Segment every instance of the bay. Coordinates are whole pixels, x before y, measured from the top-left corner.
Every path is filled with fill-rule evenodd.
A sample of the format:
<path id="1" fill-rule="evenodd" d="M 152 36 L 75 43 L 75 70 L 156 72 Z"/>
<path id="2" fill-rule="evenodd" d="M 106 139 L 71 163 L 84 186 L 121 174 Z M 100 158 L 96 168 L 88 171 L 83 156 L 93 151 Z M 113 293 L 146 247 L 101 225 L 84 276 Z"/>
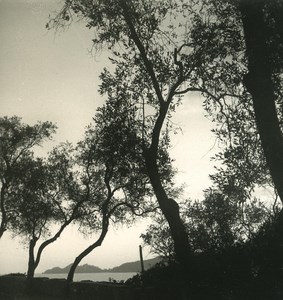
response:
<path id="1" fill-rule="evenodd" d="M 119 281 L 123 280 L 124 281 L 132 277 L 138 273 L 133 272 L 121 273 L 102 272 L 100 273 L 75 273 L 74 277 L 74 281 L 90 280 L 92 281 L 109 282 L 114 280 Z M 52 279 L 58 278 L 59 279 L 65 279 L 67 278 L 67 274 L 47 274 L 39 273 L 34 275 L 36 276 L 34 277 L 46 277 Z"/>

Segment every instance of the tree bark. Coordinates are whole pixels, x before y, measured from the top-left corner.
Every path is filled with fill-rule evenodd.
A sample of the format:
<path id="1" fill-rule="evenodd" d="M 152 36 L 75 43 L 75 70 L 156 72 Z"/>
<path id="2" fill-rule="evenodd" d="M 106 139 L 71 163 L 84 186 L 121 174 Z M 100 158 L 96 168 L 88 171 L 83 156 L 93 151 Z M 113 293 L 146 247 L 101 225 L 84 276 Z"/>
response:
<path id="1" fill-rule="evenodd" d="M 248 61 L 248 73 L 244 80 L 245 86 L 252 96 L 257 126 L 266 160 L 272 179 L 282 202 L 283 202 L 283 138 L 276 109 L 275 102 L 276 98 L 274 86 L 272 79 L 272 67 L 270 63 L 270 55 L 268 47 L 268 42 L 270 39 L 267 26 L 264 20 L 264 12 L 263 10 L 265 1 L 254 1 L 240 0 L 240 9 L 243 26 L 246 45 L 246 50 Z"/>

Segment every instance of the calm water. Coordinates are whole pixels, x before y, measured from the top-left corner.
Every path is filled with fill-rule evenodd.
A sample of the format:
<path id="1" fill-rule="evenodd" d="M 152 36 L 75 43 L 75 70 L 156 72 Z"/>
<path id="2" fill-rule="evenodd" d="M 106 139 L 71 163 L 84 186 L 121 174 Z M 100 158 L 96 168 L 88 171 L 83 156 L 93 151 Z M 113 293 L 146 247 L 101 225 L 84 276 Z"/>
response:
<path id="1" fill-rule="evenodd" d="M 124 280 L 124 281 L 132 277 L 138 273 L 127 272 L 129 273 L 75 273 L 74 280 L 75 281 L 89 280 L 96 281 L 108 281 L 106 282 L 113 280 L 113 279 L 119 281 Z M 51 279 L 54 278 L 62 278 L 66 279 L 67 275 L 68 274 L 36 274 L 35 277 L 47 277 Z"/>

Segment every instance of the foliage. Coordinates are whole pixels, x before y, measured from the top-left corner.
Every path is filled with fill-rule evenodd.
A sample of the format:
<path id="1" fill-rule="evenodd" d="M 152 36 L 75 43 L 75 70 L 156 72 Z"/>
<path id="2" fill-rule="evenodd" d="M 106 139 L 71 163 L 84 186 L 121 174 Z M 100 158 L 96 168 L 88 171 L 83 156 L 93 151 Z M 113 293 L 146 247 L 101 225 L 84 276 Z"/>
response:
<path id="1" fill-rule="evenodd" d="M 79 1 L 66 1 L 60 13 L 50 24 L 57 26 L 71 22 L 76 16 L 85 21 L 88 28 L 94 28 L 96 35 L 93 40 L 95 49 L 106 47 L 111 51 L 110 60 L 113 64 L 111 71 L 106 69 L 101 74 L 100 93 L 108 97 L 108 105 L 112 102 L 110 113 L 120 106 L 124 112 L 117 124 L 120 129 L 114 132 L 119 135 L 127 125 L 132 124 L 135 130 L 132 136 L 134 142 L 128 146 L 129 152 L 125 153 L 118 144 L 114 146 L 128 158 L 134 159 L 130 154 L 133 148 L 139 147 L 143 157 L 145 167 L 159 205 L 169 225 L 178 259 L 184 262 L 184 248 L 190 249 L 177 204 L 169 195 L 173 183 L 172 171 L 162 178 L 162 167 L 161 158 L 165 158 L 169 166 L 171 162 L 167 150 L 170 145 L 171 117 L 181 102 L 183 94 L 193 91 L 200 92 L 205 98 L 203 106 L 215 125 L 214 131 L 223 150 L 214 158 L 223 163 L 212 176 L 215 192 L 205 197 L 204 209 L 195 202 L 189 211 L 192 215 L 197 212 L 202 215 L 205 224 L 196 229 L 190 224 L 191 234 L 195 231 L 209 232 L 209 237 L 217 237 L 214 244 L 201 247 L 216 248 L 221 244 L 231 245 L 242 236 L 242 228 L 237 238 L 230 230 L 236 230 L 239 211 L 252 199 L 253 192 L 258 186 L 267 185 L 272 187 L 273 183 L 271 179 L 259 136 L 260 132 L 256 125 L 252 99 L 243 82 L 244 76 L 248 69 L 248 64 L 245 54 L 245 43 L 240 12 L 235 1 L 222 2 L 210 0 L 185 2 L 181 1 L 97 1 L 87 2 Z M 276 22 L 270 22 L 270 52 L 275 53 L 274 60 L 280 56 L 280 47 L 275 46 L 280 36 Z M 266 20 L 276 19 L 276 14 L 271 5 L 265 12 Z M 218 215 L 209 220 L 211 212 L 216 206 Z M 259 208 L 259 224 L 262 216 L 262 205 L 258 202 Z M 109 128 L 108 137 L 113 136 L 113 129 Z M 256 211 L 255 202 L 253 202 L 251 211 Z M 280 101 L 277 101 L 277 111 L 279 115 Z M 165 156 L 160 155 L 160 149 L 164 149 Z M 249 229 L 252 235 L 255 229 Z"/>
<path id="2" fill-rule="evenodd" d="M 140 236 L 143 240 L 144 244 L 150 247 L 151 252 L 160 256 L 165 259 L 171 261 L 174 257 L 174 252 L 173 241 L 166 221 L 162 215 L 157 214 L 153 217 L 154 223 L 150 224 L 144 233 Z"/>
<path id="3" fill-rule="evenodd" d="M 204 201 L 200 202 L 194 202 L 188 209 L 187 215 L 189 235 L 192 235 L 194 242 L 194 249 L 197 251 L 221 251 L 239 244 L 243 244 L 249 240 L 253 239 L 259 229 L 273 214 L 262 202 L 255 198 L 245 202 L 246 203 L 237 202 L 232 198 L 217 191 L 210 190 L 205 195 Z"/>
<path id="4" fill-rule="evenodd" d="M 183 49 L 187 48 L 187 38 L 184 34 L 188 31 L 189 22 L 182 23 L 176 16 L 181 11 L 177 1 L 123 1 L 94 1 L 90 2 L 78 1 L 66 1 L 59 15 L 48 24 L 52 26 L 60 26 L 72 21 L 75 16 L 85 21 L 87 27 L 95 29 L 96 35 L 93 41 L 95 49 L 105 46 L 111 51 L 110 61 L 113 65 L 113 72 L 106 69 L 102 72 L 100 90 L 101 94 L 106 95 L 110 102 L 116 101 L 118 106 L 123 102 L 127 113 L 137 112 L 135 116 L 137 126 L 135 135 L 141 140 L 140 147 L 147 173 L 159 205 L 169 224 L 177 252 L 180 260 L 186 260 L 189 245 L 182 221 L 178 212 L 178 205 L 174 199 L 169 196 L 173 185 L 171 171 L 162 178 L 163 168 L 163 161 L 167 161 L 166 165 L 170 166 L 171 160 L 166 152 L 170 144 L 169 132 L 172 128 L 171 117 L 178 105 L 183 94 L 189 91 L 200 91 L 197 82 L 194 78 L 195 56 L 199 54 L 192 51 L 188 56 Z M 197 6 L 193 3 L 187 4 L 183 3 L 182 7 L 186 12 Z M 131 111 L 127 110 L 126 102 L 129 106 Z"/>
<path id="5" fill-rule="evenodd" d="M 144 167 L 142 163 L 140 154 L 136 150 L 135 143 L 133 139 L 134 129 L 134 125 L 127 127 L 121 127 L 118 125 L 124 117 L 116 111 L 112 111 L 105 106 L 98 110 L 95 119 L 95 125 L 89 125 L 86 130 L 84 139 L 78 143 L 76 159 L 80 176 L 81 194 L 88 200 L 82 208 L 87 216 L 79 220 L 80 224 L 84 230 L 89 229 L 94 230 L 98 224 L 98 229 L 101 229 L 101 219 L 105 213 L 114 223 L 129 222 L 134 220 L 136 215 L 141 215 L 153 209 L 153 205 L 149 199 L 152 193 L 148 180 L 143 171 Z"/>
<path id="6" fill-rule="evenodd" d="M 129 224 L 135 221 L 136 216 L 140 217 L 154 211 L 154 205 L 151 200 L 152 191 L 147 177 L 144 172 L 144 167 L 141 155 L 136 148 L 135 131 L 135 122 L 128 119 L 128 114 L 119 113 L 121 108 L 115 103 L 107 102 L 103 107 L 99 109 L 95 117 L 96 123 L 88 126 L 83 140 L 79 142 L 76 148 L 76 161 L 78 173 L 78 180 L 80 188 L 80 198 L 85 199 L 83 204 L 78 211 L 81 217 L 75 220 L 80 225 L 80 230 L 85 233 L 95 233 L 97 237 L 93 242 L 76 257 L 70 269 L 67 279 L 68 283 L 72 282 L 75 270 L 82 259 L 102 244 L 107 234 L 110 225 Z M 121 123 L 125 124 L 122 128 Z"/>
<path id="7" fill-rule="evenodd" d="M 181 210 L 182 216 L 185 221 L 187 232 L 195 253 L 199 253 L 208 252 L 217 253 L 238 245 L 242 245 L 254 239 L 264 224 L 273 218 L 274 213 L 271 209 L 265 206 L 264 203 L 255 198 L 245 202 L 236 202 L 234 199 L 215 190 L 210 190 L 206 192 L 204 201 L 187 201 L 182 203 Z M 173 243 L 169 229 L 162 215 L 156 214 L 154 217 L 154 222 L 147 229 L 146 233 L 141 235 L 145 244 L 150 246 L 152 252 L 165 258 L 170 261 L 174 258 Z"/>
<path id="8" fill-rule="evenodd" d="M 9 228 L 14 234 L 18 235 L 29 236 L 30 239 L 37 238 L 46 234 L 50 225 L 50 221 L 53 221 L 53 215 L 55 207 L 48 194 L 49 190 L 47 172 L 47 167 L 42 159 L 34 159 L 30 157 L 24 160 L 16 171 L 22 178 L 14 181 L 13 191 L 11 191 L 9 199 L 10 204 L 9 207 L 14 213 L 14 217 L 11 221 Z"/>
<path id="9" fill-rule="evenodd" d="M 32 151 L 34 147 L 40 145 L 45 139 L 49 139 L 55 131 L 56 126 L 49 122 L 39 122 L 32 126 L 22 123 L 19 117 L 13 116 L 15 117 L 4 117 L 0 119 L 0 166 L 1 188 L 1 220 L 0 237 L 2 235 L 9 225 L 10 221 L 15 221 L 17 210 L 18 198 L 13 196 L 20 184 L 24 184 L 25 174 L 30 178 L 29 167 L 29 163 L 33 164 L 32 172 L 36 172 L 41 173 L 40 168 L 40 160 L 34 161 Z M 43 185 L 40 180 L 34 184 Z"/>

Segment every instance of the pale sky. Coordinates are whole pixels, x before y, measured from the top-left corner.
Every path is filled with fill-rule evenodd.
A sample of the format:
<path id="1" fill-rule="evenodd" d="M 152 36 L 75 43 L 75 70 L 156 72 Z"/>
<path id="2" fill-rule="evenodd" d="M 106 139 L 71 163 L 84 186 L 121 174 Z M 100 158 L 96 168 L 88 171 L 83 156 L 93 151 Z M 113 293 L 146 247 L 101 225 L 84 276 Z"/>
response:
<path id="1" fill-rule="evenodd" d="M 107 65 L 107 52 L 97 57 L 90 54 L 92 33 L 81 23 L 73 24 L 68 30 L 56 34 L 44 28 L 50 14 L 60 7 L 60 1 L 52 0 L 0 0 L 0 116 L 20 115 L 25 123 L 34 124 L 37 120 L 44 121 L 51 121 L 57 124 L 58 130 L 53 142 L 46 144 L 44 149 L 50 150 L 55 144 L 67 140 L 76 143 L 82 136 L 86 125 L 90 123 L 97 107 L 103 103 L 102 99 L 97 92 L 99 82 L 98 77 L 102 68 Z M 177 111 L 174 121 L 182 127 L 183 132 L 173 138 L 172 156 L 176 159 L 176 165 L 179 169 L 178 182 L 186 184 L 186 197 L 194 199 L 202 197 L 202 189 L 209 187 L 208 174 L 214 170 L 210 161 L 215 141 L 210 131 L 210 122 L 205 119 L 200 95 L 184 98 L 184 104 Z M 111 229 L 102 246 L 94 251 L 86 258 L 82 262 L 105 268 L 113 267 L 128 261 L 139 260 L 138 247 L 142 242 L 139 237 L 150 221 L 146 220 L 130 228 L 124 228 Z M 42 272 L 47 269 L 57 266 L 64 267 L 72 262 L 77 255 L 94 240 L 95 236 L 85 240 L 77 231 L 76 227 L 70 227 L 57 242 L 47 248 L 43 254 L 41 262 L 36 272 Z M 7 232 L 0 241 L 0 274 L 11 272 L 26 272 L 28 254 L 27 249 L 19 238 L 13 238 Z M 145 249 L 145 259 L 153 256 Z"/>

